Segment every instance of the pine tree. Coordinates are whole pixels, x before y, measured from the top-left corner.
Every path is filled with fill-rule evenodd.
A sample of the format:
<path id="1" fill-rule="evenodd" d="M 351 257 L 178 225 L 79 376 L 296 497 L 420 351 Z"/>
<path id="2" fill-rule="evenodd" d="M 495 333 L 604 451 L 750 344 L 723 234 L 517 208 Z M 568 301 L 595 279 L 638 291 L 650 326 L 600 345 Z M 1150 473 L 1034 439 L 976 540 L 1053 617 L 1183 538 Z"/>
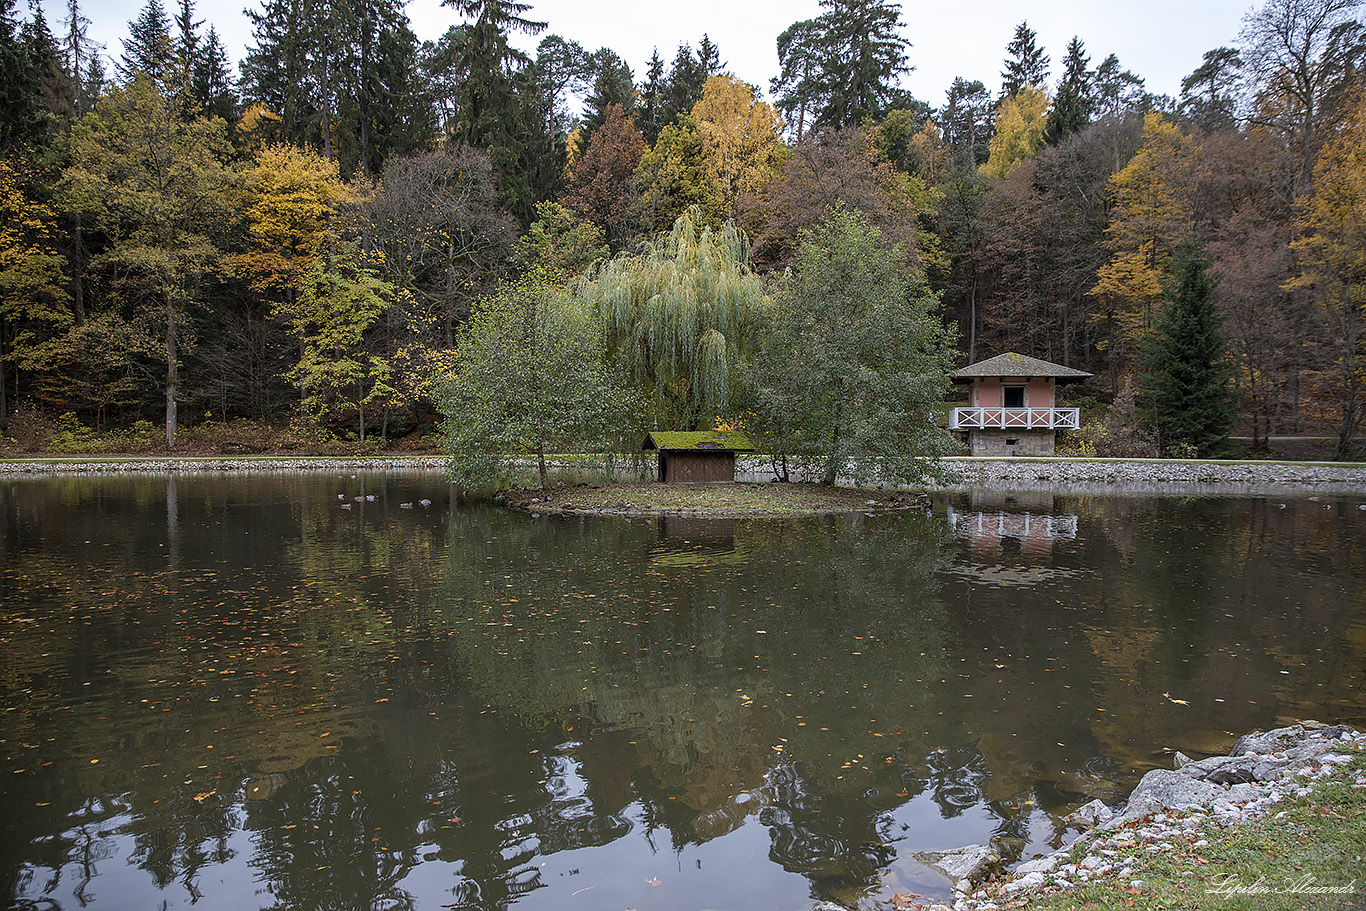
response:
<path id="1" fill-rule="evenodd" d="M 989 92 L 981 81 L 968 81 L 959 77 L 954 79 L 946 95 L 946 102 L 939 115 L 945 142 L 956 150 L 955 157 L 960 170 L 969 170 L 987 161 L 992 130 L 993 116 Z"/>
<path id="2" fill-rule="evenodd" d="M 900 5 L 882 0 L 820 0 L 825 11 L 817 20 L 820 25 L 825 103 L 813 126 L 839 128 L 857 126 L 866 118 L 879 116 L 892 105 L 900 76 L 910 71 L 907 52 L 910 45 L 901 35 Z"/>
<path id="3" fill-rule="evenodd" d="M 22 33 L 40 125 L 36 141 L 44 145 L 52 141 L 59 130 L 69 123 L 74 115 L 76 87 L 63 65 L 56 42 L 48 26 L 41 7 L 36 7 L 31 22 L 25 25 Z"/>
<path id="4" fill-rule="evenodd" d="M 1045 141 L 1050 145 L 1057 145 L 1069 136 L 1078 132 L 1088 124 L 1095 110 L 1094 73 L 1089 70 L 1089 59 L 1079 38 L 1074 36 L 1068 46 L 1067 54 L 1064 60 L 1064 72 L 1050 110 L 1045 131 Z"/>
<path id="5" fill-rule="evenodd" d="M 689 113 L 694 105 L 701 97 L 706 79 L 705 70 L 692 51 L 690 45 L 684 43 L 679 45 L 670 69 L 662 112 L 663 125 L 667 126 L 678 118 Z"/>
<path id="6" fill-rule="evenodd" d="M 819 45 L 820 27 L 817 19 L 795 22 L 777 37 L 777 53 L 781 69 L 780 74 L 771 80 L 770 87 L 777 108 L 784 113 L 789 125 L 795 125 L 795 140 L 799 143 L 803 140 L 809 122 L 824 105 L 827 93 L 822 80 L 821 54 Z"/>
<path id="7" fill-rule="evenodd" d="M 593 74 L 592 93 L 585 99 L 583 147 L 590 141 L 592 133 L 606 122 L 609 109 L 615 106 L 634 119 L 635 109 L 635 88 L 631 68 L 619 55 L 607 48 L 602 48 L 590 55 L 590 64 Z"/>
<path id="8" fill-rule="evenodd" d="M 1194 242 L 1187 242 L 1179 249 L 1175 259 L 1173 284 L 1167 288 L 1168 303 L 1157 320 L 1156 331 L 1143 342 L 1139 352 L 1142 369 L 1138 402 L 1156 430 L 1162 450 L 1169 455 L 1186 451 L 1205 458 L 1220 453 L 1225 447 L 1235 416 L 1236 392 L 1230 386 L 1235 368 L 1225 358 L 1221 319 L 1213 297 L 1218 278 L 1208 273 L 1209 261 Z"/>
<path id="9" fill-rule="evenodd" d="M 1026 86 L 1042 87 L 1047 77 L 1050 60 L 1044 49 L 1036 45 L 1037 33 L 1029 27 L 1027 21 L 1023 21 L 1016 27 L 1013 39 L 1006 47 L 1008 58 L 1004 61 L 1005 69 L 1001 72 L 1002 84 L 1001 98 L 1006 99 L 1016 94 Z"/>
<path id="10" fill-rule="evenodd" d="M 159 0 L 148 0 L 137 19 L 129 22 L 129 37 L 123 41 L 123 54 L 117 67 L 120 77 L 131 82 L 139 72 L 149 75 L 158 87 L 164 89 L 172 77 L 171 66 L 175 57 L 170 18 Z"/>
<path id="11" fill-rule="evenodd" d="M 645 83 L 639 88 L 640 103 L 638 113 L 639 126 L 647 143 L 653 145 L 664 125 L 662 117 L 666 84 L 664 64 L 656 46 L 647 65 Z"/>
<path id="12" fill-rule="evenodd" d="M 8 153 L 28 144 L 41 132 L 42 119 L 37 101 L 38 89 L 23 41 L 18 33 L 14 13 L 15 0 L 0 0 L 0 153 Z"/>

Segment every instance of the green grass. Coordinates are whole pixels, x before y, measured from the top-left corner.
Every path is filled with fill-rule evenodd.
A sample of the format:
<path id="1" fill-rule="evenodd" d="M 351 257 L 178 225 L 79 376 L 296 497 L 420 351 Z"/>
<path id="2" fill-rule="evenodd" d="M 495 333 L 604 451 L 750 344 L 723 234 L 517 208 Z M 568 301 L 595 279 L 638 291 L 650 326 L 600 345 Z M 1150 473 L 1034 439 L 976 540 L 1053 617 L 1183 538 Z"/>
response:
<path id="1" fill-rule="evenodd" d="M 597 512 L 612 511 L 639 514 L 704 514 L 714 516 L 796 516 L 835 512 L 853 512 L 904 508 L 919 504 L 918 498 L 905 492 L 787 483 L 675 484 L 644 483 L 640 484 L 580 485 L 542 490 L 503 491 L 499 498 L 509 506 L 535 512 Z"/>
<path id="2" fill-rule="evenodd" d="M 1139 858 L 1131 872 L 1122 878 L 1093 881 L 1041 897 L 1036 892 L 1005 897 L 999 902 L 1002 909 L 1027 907 L 1033 911 L 1101 911 L 1177 909 L 1181 911 L 1289 911 L 1309 908 L 1336 911 L 1366 908 L 1366 788 L 1352 785 L 1352 779 L 1366 770 L 1366 758 L 1358 757 L 1347 773 L 1317 784 L 1309 797 L 1288 799 L 1263 820 L 1227 828 L 1208 822 L 1198 837 L 1175 837 L 1175 849 L 1151 855 L 1140 843 L 1119 850 L 1119 858 Z M 1073 862 L 1085 857 L 1090 840 L 1072 850 Z M 1193 848 L 1191 842 L 1208 839 L 1207 846 Z M 1144 885 L 1131 889 L 1130 881 L 1139 879 Z"/>

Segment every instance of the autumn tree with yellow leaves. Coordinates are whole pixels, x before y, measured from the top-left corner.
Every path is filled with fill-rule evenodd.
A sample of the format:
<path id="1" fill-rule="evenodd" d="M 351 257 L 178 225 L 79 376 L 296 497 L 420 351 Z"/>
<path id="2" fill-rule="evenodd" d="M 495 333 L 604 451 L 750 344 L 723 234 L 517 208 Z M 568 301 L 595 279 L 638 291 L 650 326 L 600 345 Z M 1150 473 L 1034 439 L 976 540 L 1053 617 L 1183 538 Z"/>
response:
<path id="1" fill-rule="evenodd" d="M 1112 211 L 1104 242 L 1111 256 L 1097 271 L 1097 280 L 1089 292 L 1100 304 L 1093 318 L 1104 324 L 1104 347 L 1109 351 L 1112 386 L 1117 385 L 1118 372 L 1127 362 L 1137 341 L 1151 329 L 1173 253 L 1194 227 L 1193 191 L 1197 178 L 1199 143 L 1158 113 L 1146 114 L 1142 145 L 1126 166 L 1109 180 Z"/>
<path id="2" fill-rule="evenodd" d="M 751 87 L 729 75 L 711 76 L 705 84 L 702 97 L 692 109 L 700 133 L 703 168 L 718 188 L 728 210 L 733 211 L 741 194 L 758 189 L 777 176 L 782 163 L 781 120 L 771 106 L 757 99 Z"/>
<path id="3" fill-rule="evenodd" d="M 0 427 L 7 422 L 10 407 L 6 397 L 11 370 L 39 371 L 48 366 L 51 337 L 71 324 L 72 318 L 66 305 L 70 297 L 65 288 L 64 259 L 55 247 L 56 213 L 51 206 L 35 198 L 29 190 L 23 167 L 0 158 Z"/>
<path id="4" fill-rule="evenodd" d="M 1338 422 L 1334 459 L 1352 458 L 1356 450 L 1355 438 L 1366 413 L 1366 91 L 1358 91 L 1352 112 L 1335 138 L 1326 145 L 1315 166 L 1313 191 L 1302 204 L 1299 220 L 1301 235 L 1292 245 L 1302 270 L 1291 286 L 1307 290 L 1314 302 L 1322 330 L 1319 370 L 1323 392 L 1336 406 Z"/>

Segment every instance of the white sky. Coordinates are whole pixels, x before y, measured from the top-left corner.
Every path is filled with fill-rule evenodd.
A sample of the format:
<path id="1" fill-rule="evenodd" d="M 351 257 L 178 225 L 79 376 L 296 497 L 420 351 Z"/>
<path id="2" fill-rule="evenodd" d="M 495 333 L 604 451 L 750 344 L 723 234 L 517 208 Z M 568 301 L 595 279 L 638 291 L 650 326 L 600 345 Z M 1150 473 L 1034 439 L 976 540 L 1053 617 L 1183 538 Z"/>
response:
<path id="1" fill-rule="evenodd" d="M 902 19 L 914 70 L 902 83 L 918 98 L 938 107 L 955 75 L 983 81 L 993 93 L 998 90 L 1005 48 L 1020 20 L 1027 20 L 1052 60 L 1054 84 L 1071 36 L 1080 36 L 1094 67 L 1113 52 L 1124 67 L 1145 78 L 1148 91 L 1178 95 L 1180 80 L 1200 65 L 1204 51 L 1234 43 L 1253 0 L 1094 0 L 1055 2 L 1040 0 L 902 0 Z M 608 46 L 630 63 L 639 82 L 654 46 L 668 65 L 681 42 L 695 46 L 706 32 L 736 76 L 765 90 L 778 69 L 774 39 L 792 23 L 821 13 L 817 0 L 695 0 L 679 3 L 632 0 L 531 0 L 531 18 L 549 22 L 548 31 L 579 42 L 589 51 Z M 105 45 L 108 57 L 119 57 L 129 21 L 135 19 L 147 0 L 82 0 L 83 14 L 91 21 L 90 36 Z M 196 15 L 217 28 L 235 65 L 253 40 L 242 6 L 260 7 L 260 0 L 196 1 Z M 439 0 L 410 0 L 407 10 L 419 40 L 435 39 L 460 18 L 453 9 L 440 6 Z M 59 33 L 65 14 L 65 0 L 41 0 L 52 30 Z M 539 39 L 521 36 L 516 43 L 532 51 Z M 162 0 L 169 12 L 178 8 L 179 0 Z"/>

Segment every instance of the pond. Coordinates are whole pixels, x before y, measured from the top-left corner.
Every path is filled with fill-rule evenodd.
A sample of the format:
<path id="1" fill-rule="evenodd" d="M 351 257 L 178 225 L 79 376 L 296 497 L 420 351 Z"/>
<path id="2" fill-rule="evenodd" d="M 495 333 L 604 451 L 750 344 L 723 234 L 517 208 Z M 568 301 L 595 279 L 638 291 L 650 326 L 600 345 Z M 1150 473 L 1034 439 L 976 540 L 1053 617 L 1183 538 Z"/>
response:
<path id="1" fill-rule="evenodd" d="M 777 521 L 534 517 L 458 502 L 434 474 L 284 474 L 230 478 L 73 478 L 0 482 L 0 755 L 0 874 L 7 908 L 386 909 L 809 909 L 817 899 L 867 906 L 903 891 L 943 898 L 950 885 L 914 855 L 986 841 L 1023 858 L 1074 838 L 1061 819 L 1091 797 L 1119 802 L 1146 769 L 1172 764 L 1172 752 L 1222 753 L 1240 733 L 1295 718 L 1366 723 L 1366 499 L 948 495 L 921 511 Z"/>

